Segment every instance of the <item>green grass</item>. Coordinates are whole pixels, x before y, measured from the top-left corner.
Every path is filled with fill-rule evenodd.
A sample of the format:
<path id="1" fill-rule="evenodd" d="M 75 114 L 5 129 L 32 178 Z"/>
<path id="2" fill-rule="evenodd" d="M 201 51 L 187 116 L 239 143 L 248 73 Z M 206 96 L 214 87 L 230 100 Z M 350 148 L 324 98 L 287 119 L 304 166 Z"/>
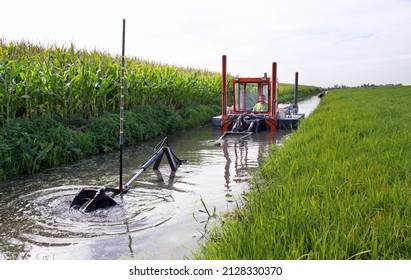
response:
<path id="1" fill-rule="evenodd" d="M 324 97 L 320 105 L 310 117 L 302 122 L 300 128 L 289 137 L 281 148 L 273 147 L 263 166 L 253 177 L 253 186 L 244 208 L 238 210 L 210 233 L 209 240 L 196 256 L 205 259 L 394 259 L 411 259 L 411 87 L 383 87 L 377 88 L 334 90 Z"/>

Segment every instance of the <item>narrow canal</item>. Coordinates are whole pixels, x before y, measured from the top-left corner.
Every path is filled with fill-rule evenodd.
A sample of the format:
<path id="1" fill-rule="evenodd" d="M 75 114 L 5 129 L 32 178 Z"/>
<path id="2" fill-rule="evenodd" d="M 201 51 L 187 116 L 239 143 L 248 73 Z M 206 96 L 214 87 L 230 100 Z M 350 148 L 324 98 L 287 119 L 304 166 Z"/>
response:
<path id="1" fill-rule="evenodd" d="M 71 201 L 79 190 L 87 185 L 97 188 L 105 186 L 117 186 L 119 179 L 118 171 L 119 158 L 118 153 L 105 154 L 62 167 L 51 169 L 41 173 L 0 184 L 0 259 L 62 259 L 66 260 L 89 259 L 93 260 L 130 258 L 141 259 L 178 259 L 191 258 L 204 234 L 214 221 L 206 212 L 219 214 L 232 209 L 241 203 L 241 196 L 247 190 L 252 171 L 261 164 L 268 153 L 270 145 L 278 145 L 287 132 L 281 131 L 256 134 L 242 140 L 229 138 L 223 141 L 219 148 L 213 145 L 221 135 L 220 130 L 209 126 L 199 128 L 168 137 L 169 146 L 178 157 L 187 161 L 180 166 L 176 172 L 172 172 L 165 157 L 158 171 L 149 169 L 140 175 L 118 205 L 108 209 L 102 209 L 89 213 L 84 213 L 69 208 Z M 125 147 L 123 163 L 124 182 L 131 178 L 135 169 L 152 155 L 154 146 L 163 138 L 150 141 L 135 147 Z M 309 115 L 319 103 L 319 98 L 313 97 L 300 103 L 300 112 Z"/>

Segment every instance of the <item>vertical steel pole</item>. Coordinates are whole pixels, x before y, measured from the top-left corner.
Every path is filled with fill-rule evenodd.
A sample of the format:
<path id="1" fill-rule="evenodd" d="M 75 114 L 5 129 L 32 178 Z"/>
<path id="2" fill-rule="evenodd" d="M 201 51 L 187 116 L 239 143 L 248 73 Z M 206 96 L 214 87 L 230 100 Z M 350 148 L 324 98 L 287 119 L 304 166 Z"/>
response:
<path id="1" fill-rule="evenodd" d="M 294 93 L 294 105 L 297 106 L 298 106 L 298 82 L 299 84 L 298 79 L 298 72 L 295 72 L 295 78 Z"/>
<path id="2" fill-rule="evenodd" d="M 278 106 L 278 102 L 277 83 L 277 64 L 278 63 L 274 62 L 272 64 L 272 73 L 271 84 L 272 90 L 271 90 L 273 97 L 273 102 L 272 107 L 273 105 L 272 111 L 272 115 L 275 115 Z"/>
<path id="3" fill-rule="evenodd" d="M 226 66 L 227 62 L 227 58 L 226 55 L 223 55 L 222 58 L 222 119 L 223 121 L 226 117 L 227 113 L 227 70 Z"/>
<path id="4" fill-rule="evenodd" d="M 120 135 L 119 139 L 120 151 L 120 158 L 119 183 L 119 187 L 120 191 L 123 191 L 123 179 L 122 181 L 123 173 L 123 147 L 124 143 L 123 134 L 124 109 L 124 75 L 125 53 L 125 19 L 123 19 L 122 43 L 122 47 L 121 68 L 121 86 L 120 107 Z"/>

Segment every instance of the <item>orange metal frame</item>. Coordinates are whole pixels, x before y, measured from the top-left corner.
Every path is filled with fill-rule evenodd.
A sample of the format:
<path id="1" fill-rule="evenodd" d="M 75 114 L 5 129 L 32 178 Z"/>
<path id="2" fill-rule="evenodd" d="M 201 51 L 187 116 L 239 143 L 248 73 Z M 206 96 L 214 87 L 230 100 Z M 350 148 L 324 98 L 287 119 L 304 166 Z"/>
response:
<path id="1" fill-rule="evenodd" d="M 232 78 L 232 87 L 231 98 L 233 106 L 232 105 L 232 110 L 229 114 L 227 111 L 227 100 L 228 96 L 227 87 L 227 57 L 223 54 L 222 61 L 222 117 L 221 130 L 224 132 L 229 130 L 229 128 L 233 123 L 234 118 L 239 115 L 243 114 L 246 110 L 237 110 L 234 105 L 236 101 L 235 96 L 235 85 L 238 83 L 257 83 L 260 96 L 263 85 L 268 85 L 268 99 L 269 109 L 267 113 L 259 114 L 264 116 L 266 123 L 269 127 L 271 131 L 276 131 L 276 119 L 277 97 L 277 66 L 276 62 L 273 62 L 272 67 L 272 75 L 270 79 L 265 73 L 264 77 L 254 78 Z"/>

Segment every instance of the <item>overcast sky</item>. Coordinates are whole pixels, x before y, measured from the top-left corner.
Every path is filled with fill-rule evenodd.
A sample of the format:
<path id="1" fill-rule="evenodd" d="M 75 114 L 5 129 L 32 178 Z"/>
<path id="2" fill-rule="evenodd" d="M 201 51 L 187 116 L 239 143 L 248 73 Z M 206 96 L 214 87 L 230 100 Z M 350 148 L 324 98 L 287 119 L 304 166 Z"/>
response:
<path id="1" fill-rule="evenodd" d="M 77 48 L 96 49 L 114 54 L 121 54 L 122 19 L 126 18 L 126 55 L 159 62 L 221 72 L 221 55 L 228 55 L 228 72 L 242 76 L 261 76 L 265 72 L 270 73 L 272 61 L 278 62 L 278 77 L 280 82 L 293 82 L 295 71 L 299 72 L 300 83 L 327 87 L 337 85 L 357 86 L 367 83 L 381 84 L 396 83 L 411 84 L 411 0 L 200 0 L 101 0 L 97 1 L 87 0 L 0 0 L 0 37 L 8 41 L 26 40 L 44 45 L 62 45 L 69 46 L 72 41 Z"/>

